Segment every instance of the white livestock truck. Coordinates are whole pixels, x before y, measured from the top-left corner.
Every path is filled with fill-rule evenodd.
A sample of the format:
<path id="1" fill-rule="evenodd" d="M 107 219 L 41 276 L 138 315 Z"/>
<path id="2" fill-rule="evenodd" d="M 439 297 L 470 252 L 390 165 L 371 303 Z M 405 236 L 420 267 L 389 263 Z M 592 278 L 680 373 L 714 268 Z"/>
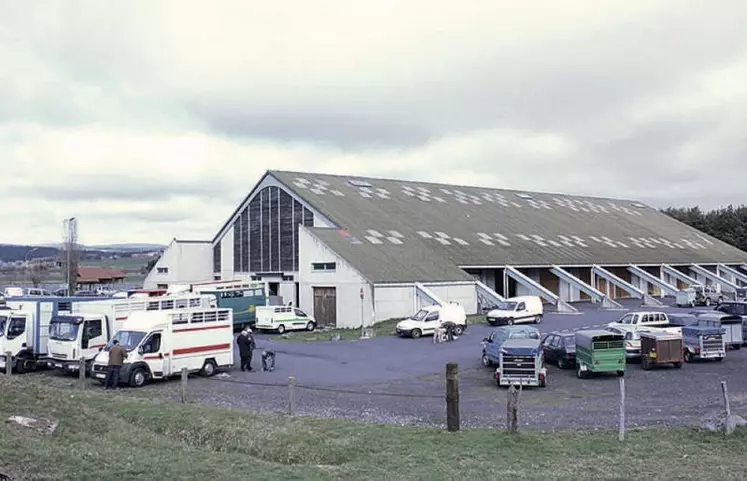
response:
<path id="1" fill-rule="evenodd" d="M 47 344 L 48 356 L 46 360 L 48 367 L 66 372 L 78 372 L 81 358 L 86 362 L 86 371 L 90 370 L 92 360 L 117 331 L 121 329 L 133 312 L 149 311 L 178 310 L 199 307 L 206 308 L 215 306 L 215 297 L 193 294 L 165 296 L 143 298 L 115 299 L 98 300 L 84 303 L 73 303 L 71 313 L 52 317 L 49 326 L 49 339 Z"/>
<path id="2" fill-rule="evenodd" d="M 91 372 L 92 377 L 103 382 L 106 376 L 110 350 L 115 339 L 128 354 L 120 373 L 120 382 L 135 387 L 140 387 L 150 380 L 163 379 L 179 374 L 184 367 L 191 373 L 198 372 L 205 376 L 213 376 L 218 369 L 233 366 L 234 360 L 233 311 L 229 308 L 193 308 L 184 310 L 139 311 L 131 314 L 125 326 L 116 333 L 113 338 L 94 359 Z"/>

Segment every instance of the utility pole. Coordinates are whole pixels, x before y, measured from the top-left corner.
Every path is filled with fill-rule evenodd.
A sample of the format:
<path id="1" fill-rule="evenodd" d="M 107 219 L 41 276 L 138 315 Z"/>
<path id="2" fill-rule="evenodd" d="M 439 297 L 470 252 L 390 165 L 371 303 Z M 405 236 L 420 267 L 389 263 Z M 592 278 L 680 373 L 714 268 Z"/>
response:
<path id="1" fill-rule="evenodd" d="M 361 311 L 361 339 L 365 338 L 364 319 L 364 290 L 362 286 L 360 289 L 360 297 L 361 303 L 360 301 Z"/>

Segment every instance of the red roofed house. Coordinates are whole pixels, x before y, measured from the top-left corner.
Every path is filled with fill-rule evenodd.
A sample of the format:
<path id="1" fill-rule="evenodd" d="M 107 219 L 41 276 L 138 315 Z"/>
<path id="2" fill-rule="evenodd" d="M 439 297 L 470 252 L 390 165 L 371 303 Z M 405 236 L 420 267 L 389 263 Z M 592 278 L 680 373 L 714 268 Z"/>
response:
<path id="1" fill-rule="evenodd" d="M 80 289 L 87 290 L 94 290 L 101 287 L 115 287 L 123 284 L 126 274 L 123 270 L 114 268 L 90 267 L 78 267 L 78 285 Z"/>

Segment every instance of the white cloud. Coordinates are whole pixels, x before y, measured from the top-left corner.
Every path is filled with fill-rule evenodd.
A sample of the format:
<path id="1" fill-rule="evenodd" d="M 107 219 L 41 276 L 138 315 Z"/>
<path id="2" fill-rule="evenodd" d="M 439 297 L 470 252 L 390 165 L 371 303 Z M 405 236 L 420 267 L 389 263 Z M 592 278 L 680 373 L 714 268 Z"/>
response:
<path id="1" fill-rule="evenodd" d="M 266 169 L 310 170 L 636 198 L 662 205 L 698 203 L 707 207 L 743 202 L 742 176 L 746 173 L 747 43 L 743 34 L 747 4 L 733 0 L 700 5 L 677 2 L 570 1 L 522 2 L 470 1 L 455 3 L 330 1 L 284 2 L 226 1 L 219 4 L 145 1 L 115 3 L 51 0 L 42 4 L 0 3 L 0 160 L 2 180 L 0 221 L 6 228 L 0 242 L 49 242 L 59 239 L 62 219 L 76 214 L 83 243 L 166 242 L 172 237 L 210 238 Z"/>

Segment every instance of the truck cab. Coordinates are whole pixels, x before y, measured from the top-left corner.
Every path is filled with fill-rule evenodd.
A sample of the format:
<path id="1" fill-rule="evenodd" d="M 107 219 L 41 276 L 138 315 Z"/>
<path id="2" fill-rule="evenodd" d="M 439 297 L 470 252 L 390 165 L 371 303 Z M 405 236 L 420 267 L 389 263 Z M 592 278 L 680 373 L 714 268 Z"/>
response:
<path id="1" fill-rule="evenodd" d="M 13 356 L 11 360 L 13 370 L 21 373 L 31 369 L 33 367 L 28 362 L 24 360 L 24 355 L 33 342 L 31 330 L 32 319 L 30 319 L 31 313 L 8 309 L 3 309 L 0 313 L 0 369 L 5 371 L 8 360 L 6 360 L 5 352 L 11 352 Z"/>
<path id="2" fill-rule="evenodd" d="M 414 338 L 418 338 L 426 334 L 434 334 L 444 323 L 449 322 L 455 323 L 454 335 L 461 336 L 467 328 L 466 313 L 462 305 L 454 303 L 448 303 L 450 304 L 425 306 L 412 316 L 398 323 L 396 327 L 397 335 L 402 337 L 407 336 Z"/>
<path id="3" fill-rule="evenodd" d="M 48 352 L 48 367 L 71 372 L 78 371 L 80 358 L 84 358 L 88 366 L 100 349 L 104 347 L 111 336 L 110 323 L 104 315 L 87 314 L 83 315 L 58 315 L 51 318 L 49 329 Z"/>
<path id="4" fill-rule="evenodd" d="M 497 386 L 533 386 L 546 387 L 546 377 L 547 373 L 544 363 L 544 358 L 540 340 L 528 338 L 521 339 L 513 338 L 505 341 L 500 350 L 499 364 L 494 375 Z"/>

